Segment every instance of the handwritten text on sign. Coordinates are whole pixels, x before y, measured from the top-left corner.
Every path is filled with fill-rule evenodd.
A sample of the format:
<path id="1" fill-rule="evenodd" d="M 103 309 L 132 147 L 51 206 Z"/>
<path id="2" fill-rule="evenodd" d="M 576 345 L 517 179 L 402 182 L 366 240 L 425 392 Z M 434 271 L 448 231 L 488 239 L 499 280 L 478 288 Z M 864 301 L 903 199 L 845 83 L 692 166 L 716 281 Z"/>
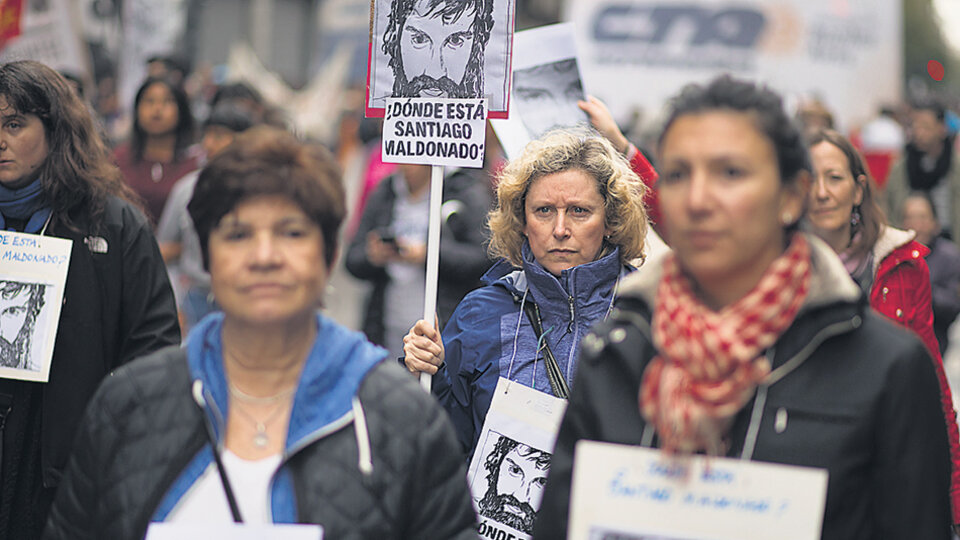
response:
<path id="1" fill-rule="evenodd" d="M 692 539 L 731 540 L 743 538 L 743 531 L 749 530 L 751 539 L 813 540 L 819 538 L 826 494 L 827 472 L 823 470 L 715 457 L 707 459 L 702 456 L 668 457 L 659 450 L 580 440 L 576 447 L 571 503 L 570 538 L 576 540 L 588 538 L 591 530 L 606 530 Z"/>
<path id="2" fill-rule="evenodd" d="M 403 98 L 389 98 L 385 109 L 382 150 L 382 161 L 389 163 L 398 163 L 453 166 L 481 168 L 483 164 L 487 99 Z"/>

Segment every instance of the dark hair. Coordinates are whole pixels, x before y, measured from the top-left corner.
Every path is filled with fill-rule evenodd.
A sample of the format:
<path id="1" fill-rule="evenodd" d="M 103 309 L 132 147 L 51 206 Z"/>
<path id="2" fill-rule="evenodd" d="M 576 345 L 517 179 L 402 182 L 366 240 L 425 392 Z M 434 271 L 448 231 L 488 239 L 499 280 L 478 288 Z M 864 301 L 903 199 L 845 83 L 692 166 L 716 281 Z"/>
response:
<path id="1" fill-rule="evenodd" d="M 946 113 L 945 107 L 940 103 L 934 100 L 923 100 L 913 104 L 913 111 L 926 111 L 931 112 L 939 123 L 945 123 Z"/>
<path id="2" fill-rule="evenodd" d="M 203 124 L 203 128 L 214 126 L 218 126 L 223 127 L 235 133 L 242 132 L 252 127 L 255 123 L 251 112 L 245 108 L 228 101 L 217 105 L 211 112 Z"/>
<path id="3" fill-rule="evenodd" d="M 497 484 L 497 478 L 502 462 L 509 453 L 521 446 L 519 442 L 501 434 L 500 437 L 494 448 L 486 458 L 484 462 L 484 468 L 488 471 L 487 480 L 492 485 Z M 552 455 L 545 451 L 525 445 L 518 451 L 523 458 L 537 454 L 534 458 L 537 468 L 544 470 L 548 469 L 551 463 Z"/>
<path id="4" fill-rule="evenodd" d="M 483 93 L 483 65 L 484 54 L 494 22 L 492 14 L 493 0 L 394 0 L 381 46 L 382 51 L 390 57 L 389 64 L 395 74 L 393 94 L 400 95 L 404 75 L 400 43 L 403 27 L 409 15 L 419 3 L 425 2 L 429 13 L 434 13 L 434 17 L 457 19 L 465 12 L 471 11 L 475 13 L 475 20 L 472 26 L 474 34 L 472 49 L 461 86 L 466 92 L 467 96 L 481 97 Z"/>
<path id="5" fill-rule="evenodd" d="M 876 190 L 874 181 L 864 159 L 860 153 L 846 137 L 834 130 L 818 130 L 811 135 L 808 142 L 810 148 L 822 142 L 828 143 L 839 149 L 847 158 L 851 175 L 862 191 L 861 202 L 859 206 L 860 218 L 859 222 L 851 227 L 851 238 L 856 238 L 856 233 L 860 233 L 860 237 L 850 244 L 850 253 L 858 257 L 872 250 L 887 220 L 874 195 Z M 865 177 L 863 183 L 859 180 L 861 176 Z"/>
<path id="6" fill-rule="evenodd" d="M 131 139 L 131 146 L 135 161 L 142 161 L 147 136 L 140 123 L 138 108 L 148 88 L 156 84 L 161 84 L 169 90 L 175 101 L 178 111 L 178 120 L 175 129 L 175 156 L 180 156 L 185 149 L 193 142 L 194 130 L 194 120 L 190 107 L 189 100 L 183 88 L 167 78 L 161 77 L 148 77 L 139 88 L 135 97 L 133 113 L 133 129 Z"/>
<path id="7" fill-rule="evenodd" d="M 666 134 L 673 123 L 682 116 L 720 110 L 729 110 L 748 114 L 753 118 L 757 128 L 771 141 L 776 153 L 782 183 L 791 183 L 801 171 L 812 171 L 808 154 L 801 132 L 784 111 L 781 97 L 774 91 L 751 82 L 735 79 L 727 74 L 713 80 L 706 86 L 691 84 L 684 87 L 679 95 L 673 98 L 670 103 L 671 111 L 658 140 L 658 149 L 661 149 Z"/>
<path id="8" fill-rule="evenodd" d="M 345 195 L 340 173 L 332 156 L 323 146 L 304 144 L 288 132 L 270 126 L 257 126 L 238 135 L 231 145 L 215 156 L 200 173 L 193 195 L 187 207 L 200 241 L 205 267 L 209 266 L 209 235 L 225 215 L 234 210 L 240 203 L 253 197 L 265 195 L 280 195 L 297 204 L 311 220 L 320 227 L 323 235 L 326 263 L 331 266 L 336 252 L 338 231 L 345 214 Z"/>
<path id="9" fill-rule="evenodd" d="M 214 108 L 223 101 L 240 100 L 248 100 L 259 105 L 264 105 L 264 100 L 260 93 L 247 83 L 243 82 L 236 82 L 232 83 L 226 83 L 219 86 L 213 96 L 210 103 L 210 107 Z"/>
<path id="10" fill-rule="evenodd" d="M 75 221 L 82 215 L 89 218 L 95 230 L 100 226 L 107 198 L 114 195 L 132 202 L 137 200 L 130 188 L 124 183 L 98 130 L 87 106 L 66 80 L 53 69 L 34 61 L 15 61 L 0 66 L 0 96 L 4 97 L 9 107 L 23 114 L 33 114 L 39 117 L 44 127 L 49 153 L 38 173 L 44 195 L 53 212 L 51 223 L 61 223 L 75 231 L 79 230 Z"/>
<path id="11" fill-rule="evenodd" d="M 933 200 L 929 193 L 930 192 L 919 190 L 911 190 L 904 200 L 904 202 L 898 210 L 901 215 L 901 221 L 903 216 L 904 208 L 906 200 L 916 198 L 926 201 L 930 208 L 932 217 L 935 221 L 938 220 L 938 213 Z"/>

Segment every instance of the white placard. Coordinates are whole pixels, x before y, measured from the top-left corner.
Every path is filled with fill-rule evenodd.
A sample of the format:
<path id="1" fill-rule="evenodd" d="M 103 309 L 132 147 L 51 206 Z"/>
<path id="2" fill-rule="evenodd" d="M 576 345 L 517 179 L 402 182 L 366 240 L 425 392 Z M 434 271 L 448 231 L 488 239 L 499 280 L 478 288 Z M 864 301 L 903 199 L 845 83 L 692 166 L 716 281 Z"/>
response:
<path id="1" fill-rule="evenodd" d="M 564 20 L 575 21 L 583 75 L 591 85 L 591 93 L 604 100 L 618 121 L 631 122 L 635 111 L 642 115 L 646 127 L 655 127 L 665 105 L 686 83 L 702 83 L 724 73 L 765 83 L 784 95 L 787 105 L 812 96 L 820 96 L 834 114 L 841 130 L 856 126 L 874 115 L 881 104 L 900 103 L 903 73 L 903 4 L 898 0 L 839 0 L 835 1 L 775 0 L 570 0 L 565 3 Z"/>
<path id="2" fill-rule="evenodd" d="M 540 506 L 542 491 L 548 473 L 557 432 L 566 406 L 566 401 L 500 377 L 468 472 L 468 480 L 480 520 L 479 531 L 481 538 L 530 539 L 534 519 Z"/>
<path id="3" fill-rule="evenodd" d="M 482 168 L 485 145 L 485 124 L 487 116 L 487 103 L 485 99 L 407 98 L 388 98 L 386 104 L 386 111 L 383 128 L 382 161 L 388 163 L 399 163 Z"/>
<path id="4" fill-rule="evenodd" d="M 305 524 L 197 524 L 156 522 L 149 525 L 145 540 L 204 540 L 219 539 L 244 540 L 260 540 L 264 539 L 279 540 L 322 540 L 323 534 L 321 525 Z"/>
<path id="5" fill-rule="evenodd" d="M 515 0 L 480 0 L 469 2 L 461 0 L 371 0 L 365 114 L 369 117 L 383 117 L 386 98 L 415 97 L 436 97 L 466 99 L 488 98 L 491 118 L 507 118 L 509 103 L 510 68 L 514 27 Z"/>
<path id="6" fill-rule="evenodd" d="M 670 457 L 660 450 L 582 440 L 576 445 L 572 484 L 569 538 L 575 540 L 606 538 L 638 539 L 654 537 L 669 540 L 742 540 L 747 530 L 752 540 L 815 540 L 820 538 L 828 475 L 826 470 L 724 458 L 698 456 Z"/>
<path id="7" fill-rule="evenodd" d="M 508 160 L 517 157 L 529 141 L 538 138 L 551 128 L 589 125 L 589 118 L 577 105 L 578 100 L 585 99 L 584 82 L 580 70 L 580 64 L 575 43 L 575 30 L 573 23 L 559 23 L 518 32 L 514 37 L 513 84 L 511 90 L 511 116 L 507 119 L 490 120 Z"/>
<path id="8" fill-rule="evenodd" d="M 0 230 L 0 378 L 47 382 L 57 332 L 72 244 L 72 240 Z"/>

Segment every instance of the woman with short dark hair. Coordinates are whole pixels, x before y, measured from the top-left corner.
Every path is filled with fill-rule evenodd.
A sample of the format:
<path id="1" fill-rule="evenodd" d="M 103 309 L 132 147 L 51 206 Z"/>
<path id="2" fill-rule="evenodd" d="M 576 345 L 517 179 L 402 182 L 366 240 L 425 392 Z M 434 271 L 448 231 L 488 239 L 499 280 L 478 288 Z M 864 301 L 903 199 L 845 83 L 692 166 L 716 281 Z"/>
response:
<path id="1" fill-rule="evenodd" d="M 475 538 L 475 516 L 467 488 L 465 466 L 457 455 L 455 437 L 446 415 L 383 350 L 317 312 L 337 250 L 337 233 L 345 212 L 344 190 L 332 157 L 324 149 L 299 143 L 293 135 L 273 128 L 257 127 L 243 133 L 203 169 L 188 208 L 199 236 L 214 296 L 223 313 L 210 314 L 191 330 L 185 348 L 169 347 L 119 370 L 102 386 L 89 409 L 46 532 L 46 538 L 142 538 L 151 522 L 207 523 L 320 523 L 325 538 L 443 539 Z"/>

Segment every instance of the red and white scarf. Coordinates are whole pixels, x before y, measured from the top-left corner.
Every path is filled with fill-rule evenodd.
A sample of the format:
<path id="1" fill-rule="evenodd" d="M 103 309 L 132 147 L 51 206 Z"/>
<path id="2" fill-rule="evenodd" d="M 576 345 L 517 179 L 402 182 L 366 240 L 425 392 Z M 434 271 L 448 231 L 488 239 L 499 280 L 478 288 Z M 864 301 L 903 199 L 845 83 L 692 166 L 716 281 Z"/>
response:
<path id="1" fill-rule="evenodd" d="M 657 429 L 663 449 L 685 453 L 704 451 L 715 456 L 725 453 L 722 441 L 730 427 L 734 415 L 749 401 L 757 385 L 770 373 L 771 365 L 762 355 L 793 322 L 809 290 L 811 278 L 810 248 L 802 234 L 795 234 L 787 250 L 772 262 L 756 286 L 741 299 L 717 312 L 704 305 L 693 292 L 692 284 L 679 267 L 674 255 L 667 256 L 664 265 L 664 274 L 658 286 L 653 318 L 653 341 L 661 353 L 647 365 L 641 382 L 639 399 L 641 414 Z"/>

